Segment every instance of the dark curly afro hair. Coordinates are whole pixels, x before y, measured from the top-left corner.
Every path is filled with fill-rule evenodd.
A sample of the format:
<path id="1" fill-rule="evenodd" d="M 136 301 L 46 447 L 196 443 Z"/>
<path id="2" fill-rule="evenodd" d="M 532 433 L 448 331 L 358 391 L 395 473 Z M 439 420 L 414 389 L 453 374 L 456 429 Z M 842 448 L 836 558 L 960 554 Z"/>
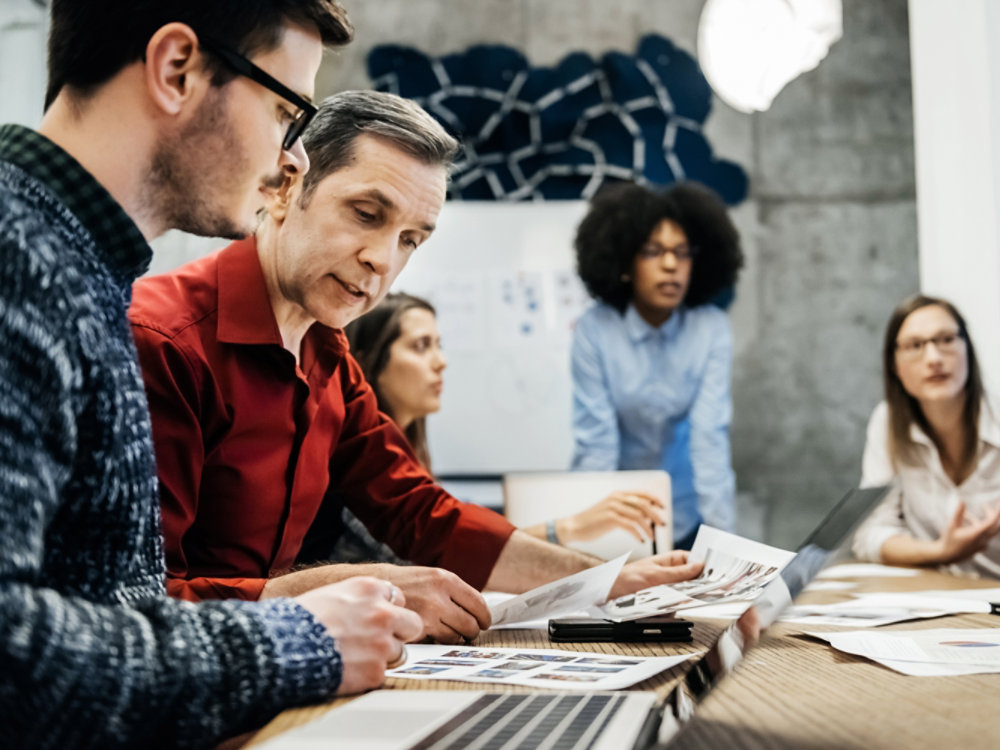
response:
<path id="1" fill-rule="evenodd" d="M 632 281 L 622 281 L 622 275 L 631 276 L 635 256 L 662 220 L 671 220 L 682 228 L 691 246 L 698 249 L 693 264 L 690 284 L 684 299 L 685 307 L 695 307 L 711 302 L 718 294 L 734 285 L 744 260 L 738 232 L 730 220 L 726 206 L 714 192 L 699 183 L 688 182 L 674 185 L 665 192 L 656 192 L 633 183 L 619 183 L 601 190 L 592 200 L 590 210 L 578 227 L 575 243 L 578 272 L 591 296 L 624 312 L 632 296 Z"/>

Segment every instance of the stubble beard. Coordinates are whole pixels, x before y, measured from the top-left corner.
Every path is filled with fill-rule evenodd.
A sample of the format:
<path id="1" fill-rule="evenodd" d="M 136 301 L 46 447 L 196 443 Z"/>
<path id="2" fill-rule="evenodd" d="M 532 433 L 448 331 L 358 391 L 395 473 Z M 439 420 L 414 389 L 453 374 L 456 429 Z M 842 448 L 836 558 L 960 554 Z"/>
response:
<path id="1" fill-rule="evenodd" d="M 174 137 L 160 144 L 153 156 L 147 188 L 150 200 L 159 206 L 167 226 L 196 235 L 240 239 L 252 232 L 253 226 L 243 226 L 241 217 L 229 215 L 224 206 L 232 193 L 234 181 L 248 173 L 247 159 L 234 131 L 224 88 L 215 88 L 203 102 L 192 121 Z"/>

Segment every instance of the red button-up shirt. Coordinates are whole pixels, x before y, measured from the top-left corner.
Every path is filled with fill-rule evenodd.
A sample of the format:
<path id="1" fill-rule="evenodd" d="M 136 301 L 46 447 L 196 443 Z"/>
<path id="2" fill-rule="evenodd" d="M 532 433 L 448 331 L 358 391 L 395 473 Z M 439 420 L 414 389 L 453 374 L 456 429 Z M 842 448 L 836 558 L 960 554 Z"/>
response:
<path id="1" fill-rule="evenodd" d="M 169 594 L 182 599 L 258 598 L 269 575 L 291 567 L 327 490 L 333 488 L 370 531 L 404 558 L 453 571 L 475 587 L 482 588 L 513 527 L 498 514 L 454 499 L 436 484 L 416 460 L 407 441 L 390 419 L 378 411 L 376 400 L 341 332 L 315 323 L 304 338 L 300 366 L 284 347 L 272 311 L 253 238 L 238 242 L 165 275 L 136 282 L 130 316 L 149 399 L 160 487 Z"/>

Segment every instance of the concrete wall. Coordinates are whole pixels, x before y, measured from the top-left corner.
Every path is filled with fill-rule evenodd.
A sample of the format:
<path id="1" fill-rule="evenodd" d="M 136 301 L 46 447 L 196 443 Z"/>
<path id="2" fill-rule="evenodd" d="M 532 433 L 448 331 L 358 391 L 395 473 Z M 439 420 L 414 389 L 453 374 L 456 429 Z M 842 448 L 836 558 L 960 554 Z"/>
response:
<path id="1" fill-rule="evenodd" d="M 858 479 L 865 423 L 880 394 L 879 340 L 890 311 L 901 298 L 919 288 L 913 150 L 913 130 L 906 3 L 902 0 L 845 0 L 843 37 L 817 69 L 790 84 L 767 113 L 755 116 L 751 185 L 759 223 L 757 270 L 757 326 L 736 367 L 733 444 L 739 486 L 765 505 L 766 538 L 782 546 L 794 543 L 820 517 L 832 497 Z"/>
<path id="2" fill-rule="evenodd" d="M 45 65 L 47 25 L 46 9 L 31 0 L 0 0 L 0 123 L 12 122 L 32 127 L 37 126 L 42 114 L 46 77 Z"/>
<path id="3" fill-rule="evenodd" d="M 781 545 L 794 546 L 839 493 L 858 480 L 866 417 L 880 396 L 878 345 L 885 319 L 897 300 L 918 287 L 911 94 L 906 0 L 844 0 L 844 36 L 820 67 L 789 85 L 766 114 L 740 115 L 717 100 L 706 130 L 718 155 L 741 162 L 751 175 L 751 198 L 735 212 L 749 259 L 732 313 L 737 353 L 734 378 L 733 450 L 741 498 L 742 532 Z M 369 85 L 363 61 L 373 44 L 402 42 L 439 55 L 479 43 L 507 43 L 521 48 L 535 64 L 551 64 L 577 48 L 597 55 L 609 49 L 634 50 L 637 38 L 648 31 L 663 34 L 693 54 L 702 0 L 618 0 L 481 0 L 472 5 L 444 0 L 381 0 L 377 3 L 345 2 L 357 27 L 357 43 L 327 59 L 318 82 L 319 93 Z"/>

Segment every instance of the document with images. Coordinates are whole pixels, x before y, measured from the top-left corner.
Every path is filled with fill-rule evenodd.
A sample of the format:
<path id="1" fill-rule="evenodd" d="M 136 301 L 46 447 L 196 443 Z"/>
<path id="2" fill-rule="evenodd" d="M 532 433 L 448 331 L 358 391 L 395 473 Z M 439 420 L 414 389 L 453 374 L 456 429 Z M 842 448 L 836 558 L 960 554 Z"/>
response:
<path id="1" fill-rule="evenodd" d="M 465 646 L 407 645 L 407 662 L 401 666 L 386 672 L 386 676 L 420 680 L 451 680 L 582 691 L 619 689 L 626 688 L 692 658 L 695 653 L 661 657 L 624 656 L 604 653 L 538 649 L 484 648 Z"/>
<path id="2" fill-rule="evenodd" d="M 838 650 L 870 659 L 901 673 L 916 676 L 939 676 L 984 673 L 1000 673 L 1000 629 L 971 628 L 967 629 L 940 629 L 901 631 L 877 631 L 809 632 L 809 636 L 826 641 Z"/>
<path id="3" fill-rule="evenodd" d="M 628 558 L 627 552 L 616 559 L 541 586 L 523 594 L 494 603 L 490 607 L 492 618 L 492 627 L 510 627 L 522 623 L 529 627 L 532 621 L 585 611 L 604 602 Z"/>
<path id="4" fill-rule="evenodd" d="M 794 557 L 794 553 L 740 537 L 702 524 L 699 530 L 688 560 L 705 563 L 701 575 L 689 581 L 652 587 L 611 601 L 600 608 L 603 616 L 616 621 L 624 621 L 701 606 L 754 599 L 764 586 Z"/>

